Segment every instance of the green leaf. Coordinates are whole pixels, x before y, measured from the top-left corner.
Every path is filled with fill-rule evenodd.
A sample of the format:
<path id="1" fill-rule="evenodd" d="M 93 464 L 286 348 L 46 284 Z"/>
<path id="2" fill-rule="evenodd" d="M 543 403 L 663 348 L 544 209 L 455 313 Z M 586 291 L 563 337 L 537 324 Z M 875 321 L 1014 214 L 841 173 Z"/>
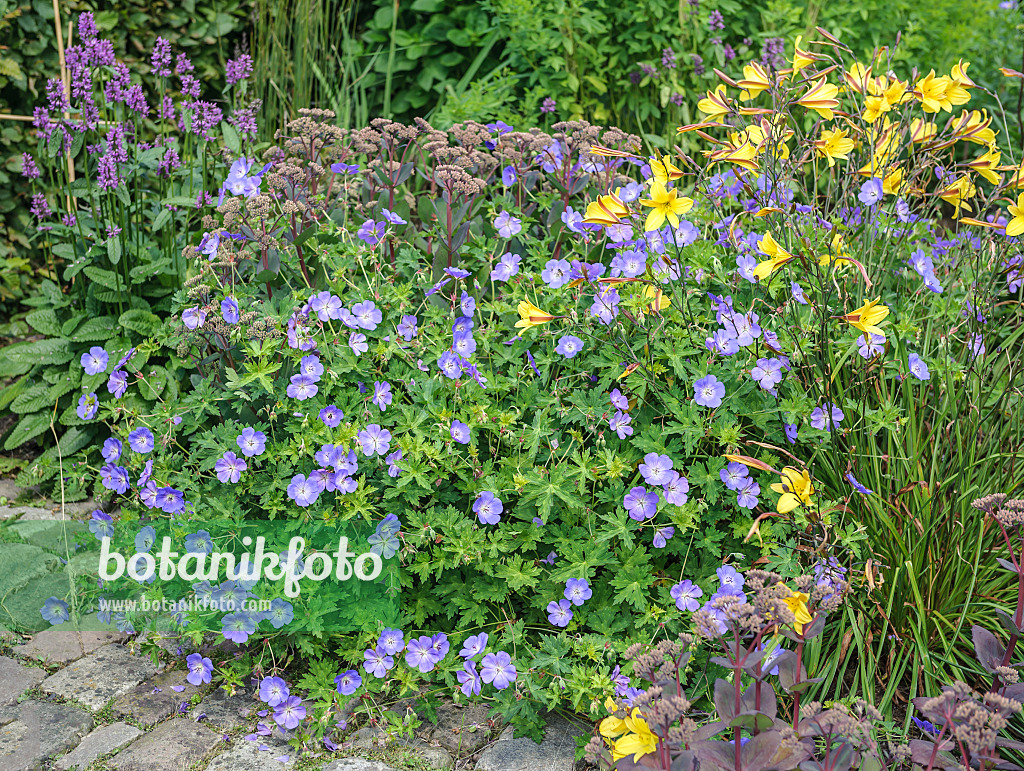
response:
<path id="1" fill-rule="evenodd" d="M 50 309 L 40 309 L 28 314 L 24 320 L 34 329 L 42 334 L 55 337 L 61 334 L 59 321 L 55 312 Z"/>
<path id="2" fill-rule="evenodd" d="M 164 199 L 160 202 L 165 206 L 188 207 L 194 207 L 197 199 L 189 196 L 173 196 Z"/>
<path id="3" fill-rule="evenodd" d="M 155 233 L 163 229 L 171 220 L 171 211 L 165 208 L 161 211 L 154 220 L 152 226 L 152 231 Z"/>
<path id="4" fill-rule="evenodd" d="M 109 339 L 115 334 L 116 330 L 117 319 L 112 316 L 103 316 L 89 319 L 77 329 L 70 337 L 75 342 L 89 342 Z"/>
<path id="5" fill-rule="evenodd" d="M 136 332 L 147 337 L 154 335 L 160 329 L 161 321 L 159 317 L 149 312 L 137 309 L 133 309 L 127 311 L 121 315 L 118 321 L 120 326 Z"/>
<path id="6" fill-rule="evenodd" d="M 119 238 L 110 238 L 107 243 L 107 249 L 108 257 L 113 265 L 119 264 L 122 254 L 122 246 Z"/>
<path id="7" fill-rule="evenodd" d="M 40 364 L 62 364 L 70 361 L 73 357 L 70 340 L 58 338 L 49 338 L 42 340 L 12 345 L 3 349 L 0 357 L 16 364 L 26 363 L 31 365 Z"/>
<path id="8" fill-rule="evenodd" d="M 49 429 L 50 425 L 50 414 L 48 410 L 23 416 L 7 438 L 4 444 L 4 450 L 12 450 L 33 439 Z"/>
<path id="9" fill-rule="evenodd" d="M 112 271 L 100 268 L 96 266 L 89 266 L 84 269 L 86 276 L 96 283 L 112 291 L 124 291 L 126 288 L 118 275 Z M 120 256 L 120 248 L 118 245 L 118 259 Z M 108 243 L 108 252 L 110 247 Z"/>
<path id="10" fill-rule="evenodd" d="M 12 413 L 19 415 L 36 412 L 50 404 L 49 395 L 50 386 L 45 383 L 38 383 L 25 391 L 12 401 L 10 409 Z"/>
<path id="11" fill-rule="evenodd" d="M 225 121 L 221 123 L 225 145 L 236 155 L 241 154 L 241 143 L 239 135 L 235 128 Z"/>

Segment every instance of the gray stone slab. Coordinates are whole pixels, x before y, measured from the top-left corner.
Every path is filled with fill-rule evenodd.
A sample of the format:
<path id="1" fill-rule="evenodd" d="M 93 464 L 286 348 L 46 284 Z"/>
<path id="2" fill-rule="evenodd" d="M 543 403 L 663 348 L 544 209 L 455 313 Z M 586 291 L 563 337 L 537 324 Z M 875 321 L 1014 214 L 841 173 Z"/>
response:
<path id="1" fill-rule="evenodd" d="M 394 768 L 382 762 L 378 761 L 359 758 L 346 758 L 337 760 L 324 767 L 323 771 L 395 771 Z"/>
<path id="2" fill-rule="evenodd" d="M 23 493 L 23 488 L 19 487 L 13 479 L 0 479 L 0 500 L 8 504 L 18 498 Z"/>
<path id="3" fill-rule="evenodd" d="M 8 705 L 16 703 L 17 699 L 28 689 L 38 685 L 46 675 L 45 671 L 37 667 L 29 667 L 16 660 L 5 657 L 0 657 L 0 705 Z"/>
<path id="4" fill-rule="evenodd" d="M 86 736 L 78 746 L 70 753 L 54 761 L 54 767 L 60 771 L 82 771 L 97 758 L 120 748 L 141 736 L 143 732 L 134 726 L 119 722 L 98 728 Z"/>
<path id="5" fill-rule="evenodd" d="M 202 715 L 206 715 L 201 719 L 206 723 L 219 729 L 227 731 L 249 723 L 257 708 L 265 708 L 248 693 L 242 691 L 231 696 L 222 688 L 218 688 L 207 696 L 195 707 L 190 711 L 188 716 L 195 721 Z"/>
<path id="6" fill-rule="evenodd" d="M 29 643 L 14 647 L 14 653 L 19 656 L 36 660 L 44 663 L 62 665 L 76 660 L 107 644 L 123 641 L 127 637 L 123 633 L 110 631 L 97 632 L 66 630 L 52 628 L 43 631 L 34 636 Z"/>
<path id="7" fill-rule="evenodd" d="M 161 673 L 142 682 L 132 690 L 116 699 L 112 706 L 114 715 L 132 719 L 144 726 L 150 726 L 178 712 L 183 703 L 188 703 L 194 694 L 200 693 L 201 689 L 187 682 L 185 669 L 178 669 Z"/>
<path id="8" fill-rule="evenodd" d="M 116 755 L 109 763 L 110 768 L 116 771 L 182 771 L 202 762 L 214 749 L 220 740 L 220 736 L 201 724 L 187 719 L 172 719 L 161 724 Z"/>
<path id="9" fill-rule="evenodd" d="M 33 700 L 24 702 L 19 707 L 18 718 L 0 728 L 0 768 L 4 771 L 36 771 L 43 768 L 43 762 L 48 758 L 76 746 L 93 726 L 93 717 L 84 711 L 67 705 L 42 702 Z"/>
<path id="10" fill-rule="evenodd" d="M 356 731 L 351 737 L 352 747 L 356 749 L 369 749 L 384 748 L 390 743 L 396 744 L 407 748 L 421 759 L 431 768 L 444 769 L 450 768 L 454 762 L 452 754 L 443 748 L 434 746 L 419 738 L 411 740 L 401 737 L 397 737 L 391 743 L 385 731 L 376 726 L 366 726 Z"/>
<path id="11" fill-rule="evenodd" d="M 54 519 L 49 509 L 30 506 L 8 506 L 0 506 L 0 520 L 4 520 L 18 518 L 28 520 Z"/>
<path id="12" fill-rule="evenodd" d="M 516 738 L 499 740 L 482 752 L 475 766 L 476 771 L 572 771 L 575 764 L 575 737 L 590 734 L 584 728 L 577 726 L 558 716 L 549 716 L 543 742 L 539 745 L 529 738 Z"/>
<path id="13" fill-rule="evenodd" d="M 291 748 L 284 749 L 275 746 L 269 750 L 260 751 L 258 743 L 241 739 L 237 739 L 232 742 L 232 746 L 224 752 L 216 757 L 206 766 L 205 771 L 275 771 L 293 769 L 295 765 L 295 758 Z M 288 757 L 288 761 L 282 761 L 277 758 Z"/>
<path id="14" fill-rule="evenodd" d="M 418 731 L 421 738 L 435 743 L 459 757 L 465 757 L 475 753 L 491 740 L 492 729 L 488 717 L 489 708 L 482 704 L 472 704 L 462 707 L 447 702 L 436 707 L 437 725 L 425 721 Z"/>
<path id="15" fill-rule="evenodd" d="M 150 659 L 132 655 L 123 645 L 111 644 L 99 649 L 46 679 L 41 685 L 42 690 L 65 698 L 74 699 L 93 709 L 100 709 L 110 700 L 130 691 L 146 678 L 156 674 L 157 669 Z"/>

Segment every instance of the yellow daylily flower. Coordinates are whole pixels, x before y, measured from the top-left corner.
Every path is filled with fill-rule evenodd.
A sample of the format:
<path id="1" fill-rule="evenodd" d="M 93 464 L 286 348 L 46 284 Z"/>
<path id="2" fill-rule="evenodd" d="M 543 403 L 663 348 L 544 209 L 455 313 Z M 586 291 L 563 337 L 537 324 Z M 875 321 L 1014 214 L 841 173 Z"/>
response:
<path id="1" fill-rule="evenodd" d="M 833 237 L 831 243 L 830 251 L 822 254 L 817 263 L 822 266 L 827 266 L 831 264 L 838 268 L 853 264 L 846 256 L 843 235 L 837 232 Z"/>
<path id="2" fill-rule="evenodd" d="M 836 159 L 848 160 L 848 155 L 856 146 L 855 140 L 851 139 L 847 131 L 842 129 L 834 130 L 825 128 L 821 133 L 821 138 L 814 142 L 817 153 L 827 160 L 830 168 L 835 166 Z"/>
<path id="3" fill-rule="evenodd" d="M 679 225 L 679 217 L 685 214 L 692 208 L 694 201 L 684 196 L 679 196 L 676 189 L 667 190 L 663 184 L 655 180 L 651 186 L 651 199 L 640 199 L 640 204 L 652 209 L 645 222 L 645 231 L 652 231 L 660 229 L 667 219 L 676 229 Z"/>
<path id="4" fill-rule="evenodd" d="M 698 101 L 697 108 L 699 111 L 707 115 L 708 122 L 721 123 L 724 116 L 730 113 L 731 109 L 729 102 L 726 96 L 726 86 L 723 84 L 719 84 L 714 91 L 707 91 L 705 98 Z"/>
<path id="5" fill-rule="evenodd" d="M 848 88 L 857 93 L 862 93 L 867 90 L 867 84 L 870 78 L 871 72 L 871 68 L 866 66 L 859 62 L 855 62 L 848 71 L 844 71 L 843 76 Z"/>
<path id="6" fill-rule="evenodd" d="M 950 78 L 961 86 L 966 89 L 976 87 L 976 83 L 967 75 L 967 70 L 970 66 L 970 62 L 965 62 L 961 59 L 957 64 L 952 67 Z"/>
<path id="7" fill-rule="evenodd" d="M 762 238 L 758 243 L 758 248 L 770 258 L 757 264 L 753 271 L 753 276 L 759 280 L 767 278 L 784 265 L 796 258 L 778 244 L 769 231 Z"/>
<path id="8" fill-rule="evenodd" d="M 727 162 L 735 164 L 748 171 L 755 171 L 759 168 L 756 158 L 758 153 L 757 148 L 749 139 L 745 139 L 740 142 L 727 144 L 721 149 L 713 151 L 703 151 L 711 163 L 722 162 Z"/>
<path id="9" fill-rule="evenodd" d="M 915 87 L 914 94 L 921 102 L 923 111 L 927 113 L 936 113 L 942 110 L 950 112 L 953 107 L 948 95 L 952 82 L 944 76 L 936 76 L 933 69 L 929 74 L 918 81 Z"/>
<path id="10" fill-rule="evenodd" d="M 522 300 L 516 308 L 521 320 L 515 323 L 515 328 L 528 329 L 548 322 L 556 317 L 543 311 L 527 300 Z"/>
<path id="11" fill-rule="evenodd" d="M 976 196 L 977 188 L 969 176 L 965 174 L 938 192 L 940 198 L 954 206 L 954 219 L 959 218 L 961 209 L 968 211 L 974 211 L 967 200 Z"/>
<path id="12" fill-rule="evenodd" d="M 781 483 L 772 484 L 770 489 L 782 495 L 777 505 L 777 511 L 782 514 L 787 513 L 802 505 L 809 506 L 813 503 L 812 496 L 815 491 L 808 471 L 800 471 L 793 467 L 786 466 L 780 474 Z"/>
<path id="13" fill-rule="evenodd" d="M 629 215 L 629 210 L 618 196 L 619 190 L 612 194 L 599 196 L 597 200 L 589 204 L 583 222 L 589 224 L 612 225 L 621 224 L 621 218 Z"/>
<path id="14" fill-rule="evenodd" d="M 793 626 L 795 630 L 798 634 L 802 634 L 804 626 L 810 623 L 813 619 L 808 610 L 807 603 L 809 600 L 809 594 L 800 592 L 793 592 L 790 596 L 783 599 L 788 608 L 794 613 L 795 619 Z"/>
<path id="15" fill-rule="evenodd" d="M 957 65 L 954 65 L 951 70 L 950 79 L 951 85 L 948 91 L 949 100 L 954 105 L 958 105 L 965 104 L 970 101 L 971 96 L 968 90 L 976 86 L 975 82 L 966 74 L 966 70 L 971 65 L 960 60 Z"/>
<path id="16" fill-rule="evenodd" d="M 613 761 L 628 755 L 633 755 L 633 761 L 637 762 L 641 757 L 653 753 L 657 750 L 658 738 L 651 730 L 647 722 L 641 715 L 638 709 L 634 709 L 630 715 L 625 718 L 624 722 L 629 732 L 616 741 L 613 746 Z"/>
<path id="17" fill-rule="evenodd" d="M 664 185 L 669 181 L 674 181 L 684 176 L 684 172 L 680 169 L 673 165 L 670 159 L 665 157 L 660 159 L 656 158 L 650 158 L 649 163 L 654 180 Z"/>
<path id="18" fill-rule="evenodd" d="M 986 146 L 990 146 L 995 143 L 995 133 L 990 127 L 992 119 L 985 110 L 980 111 L 976 110 L 970 111 L 964 110 L 957 118 L 951 127 L 954 138 Z"/>
<path id="19" fill-rule="evenodd" d="M 808 91 L 795 103 L 817 112 L 823 119 L 830 120 L 834 117 L 833 109 L 838 108 L 840 104 L 836 98 L 838 92 L 838 87 L 828 83 L 823 75 L 821 78 L 813 82 Z"/>
<path id="20" fill-rule="evenodd" d="M 645 288 L 643 295 L 645 299 L 650 299 L 648 306 L 649 310 L 658 314 L 670 305 L 670 300 L 663 292 L 661 288 L 648 284 Z"/>
<path id="21" fill-rule="evenodd" d="M 1001 152 L 993 145 L 988 148 L 985 153 L 967 164 L 968 166 L 976 171 L 992 184 L 997 185 L 1001 182 L 1001 175 L 996 173 L 1001 157 Z"/>
<path id="22" fill-rule="evenodd" d="M 937 127 L 935 123 L 918 118 L 911 120 L 910 134 L 912 142 L 919 143 L 930 141 L 934 139 L 937 134 Z"/>
<path id="23" fill-rule="evenodd" d="M 890 195 L 899 195 L 903 183 L 904 173 L 903 168 L 898 164 L 889 168 L 883 178 L 883 193 Z"/>
<path id="24" fill-rule="evenodd" d="M 756 62 L 752 62 L 743 68 L 744 77 L 736 83 L 743 90 L 739 98 L 743 101 L 748 101 L 754 99 L 761 93 L 769 88 L 771 84 L 768 73 L 760 63 Z"/>
<path id="25" fill-rule="evenodd" d="M 794 74 L 814 63 L 818 58 L 817 56 L 801 49 L 802 36 L 797 36 L 794 48 L 794 55 L 792 61 L 792 68 Z"/>
<path id="26" fill-rule="evenodd" d="M 1024 193 L 1020 193 L 1018 197 L 1016 204 L 1009 204 L 1008 211 L 1011 216 L 1011 220 L 1007 223 L 1006 232 L 1007 236 L 1017 236 L 1024 233 Z"/>
<path id="27" fill-rule="evenodd" d="M 884 337 L 884 332 L 879 325 L 890 313 L 888 306 L 880 305 L 880 297 L 872 301 L 866 301 L 864 305 L 851 313 L 838 318 L 846 321 L 863 333 L 866 339 L 870 339 L 869 334 L 880 335 Z"/>

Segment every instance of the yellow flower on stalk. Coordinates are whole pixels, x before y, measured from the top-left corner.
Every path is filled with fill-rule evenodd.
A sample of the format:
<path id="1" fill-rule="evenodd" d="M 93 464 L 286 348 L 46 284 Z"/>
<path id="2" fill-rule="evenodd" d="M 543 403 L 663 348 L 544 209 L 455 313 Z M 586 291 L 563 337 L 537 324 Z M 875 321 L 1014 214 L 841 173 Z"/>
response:
<path id="1" fill-rule="evenodd" d="M 866 66 L 859 62 L 855 62 L 847 71 L 844 71 L 843 76 L 848 88 L 857 93 L 864 93 L 867 89 L 867 84 L 870 78 L 871 72 L 871 68 Z"/>
<path id="2" fill-rule="evenodd" d="M 890 195 L 899 195 L 903 184 L 904 172 L 902 168 L 898 163 L 888 169 L 883 179 L 883 193 Z"/>
<path id="3" fill-rule="evenodd" d="M 753 276 L 759 280 L 767 278 L 784 265 L 796 258 L 778 244 L 769 231 L 762 238 L 758 243 L 758 248 L 770 258 L 757 264 L 753 271 Z"/>
<path id="4" fill-rule="evenodd" d="M 515 323 L 515 328 L 528 329 L 548 322 L 555 318 L 555 317 L 543 311 L 527 300 L 524 300 L 519 303 L 517 310 L 521 320 Z"/>
<path id="5" fill-rule="evenodd" d="M 638 709 L 634 709 L 624 720 L 628 732 L 616 741 L 613 746 L 613 761 L 632 754 L 634 763 L 644 756 L 653 753 L 657 750 L 658 738 L 651 730 L 647 722 L 642 716 Z"/>
<path id="6" fill-rule="evenodd" d="M 676 189 L 667 190 L 664 184 L 656 180 L 651 183 L 651 199 L 640 199 L 639 204 L 652 209 L 645 222 L 645 231 L 649 232 L 660 229 L 667 219 L 675 229 L 679 226 L 679 217 L 685 214 L 692 208 L 694 201 L 684 196 L 679 196 Z"/>
<path id="7" fill-rule="evenodd" d="M 976 194 L 977 188 L 969 176 L 965 174 L 938 192 L 940 198 L 954 206 L 954 219 L 960 218 L 962 209 L 969 212 L 973 210 L 967 199 L 973 198 Z"/>
<path id="8" fill-rule="evenodd" d="M 699 100 L 697 106 L 698 110 L 706 115 L 709 122 L 721 123 L 723 117 L 731 112 L 731 107 L 729 101 L 726 96 L 726 86 L 719 83 L 714 92 L 708 90 L 704 99 Z"/>
<path id="9" fill-rule="evenodd" d="M 848 154 L 855 148 L 856 144 L 854 140 L 850 138 L 848 132 L 843 129 L 834 130 L 825 128 L 821 133 L 821 138 L 814 142 L 817 153 L 827 160 L 830 168 L 835 166 L 836 159 L 848 160 Z"/>
<path id="10" fill-rule="evenodd" d="M 976 87 L 976 83 L 967 75 L 967 70 L 970 66 L 970 62 L 965 62 L 961 59 L 958 63 L 952 67 L 950 78 L 963 88 L 968 89 Z"/>
<path id="11" fill-rule="evenodd" d="M 622 735 L 627 732 L 625 720 L 613 714 L 611 714 L 600 722 L 599 727 L 599 731 L 602 737 L 610 739 L 614 739 Z M 619 708 L 611 697 L 608 697 L 604 705 L 610 712 L 615 713 Z"/>
<path id="12" fill-rule="evenodd" d="M 800 592 L 793 592 L 790 596 L 782 599 L 788 607 L 793 613 L 795 617 L 793 626 L 797 634 L 802 634 L 804 626 L 810 623 L 813 619 L 808 610 L 807 603 L 809 600 L 809 594 Z"/>
<path id="13" fill-rule="evenodd" d="M 770 489 L 781 494 L 777 507 L 777 511 L 782 514 L 788 513 L 801 505 L 808 506 L 812 505 L 812 496 L 815 492 L 808 470 L 800 471 L 793 467 L 786 466 L 780 473 L 781 483 L 772 484 Z"/>
<path id="14" fill-rule="evenodd" d="M 864 305 L 851 313 L 838 317 L 863 333 L 866 340 L 870 340 L 869 334 L 884 336 L 884 332 L 880 326 L 881 322 L 889 316 L 890 310 L 887 306 L 880 305 L 880 297 L 872 301 L 866 301 Z"/>
<path id="15" fill-rule="evenodd" d="M 873 123 L 881 116 L 888 112 L 895 106 L 912 97 L 908 89 L 908 84 L 895 78 L 891 79 L 884 76 L 866 80 L 865 108 L 862 113 L 864 120 L 869 123 Z"/>
<path id="16" fill-rule="evenodd" d="M 966 74 L 966 70 L 971 65 L 960 60 L 957 65 L 952 66 L 950 77 L 951 86 L 948 90 L 948 98 L 953 105 L 960 105 L 968 103 L 971 97 L 968 89 L 975 87 L 976 85 L 972 79 Z"/>
<path id="17" fill-rule="evenodd" d="M 996 173 L 1001 157 L 1001 152 L 993 145 L 988 148 L 985 153 L 967 164 L 968 166 L 976 171 L 992 184 L 996 185 L 1000 184 L 1002 177 Z"/>
<path id="18" fill-rule="evenodd" d="M 683 177 L 684 172 L 672 164 L 671 160 L 666 157 L 660 159 L 656 158 L 650 158 L 649 163 L 654 180 L 664 185 L 669 181 L 673 181 Z"/>
<path id="19" fill-rule="evenodd" d="M 828 83 L 823 75 L 821 78 L 813 82 L 808 91 L 796 103 L 819 114 L 823 119 L 830 120 L 834 117 L 833 109 L 838 108 L 840 104 L 836 98 L 838 94 L 838 87 L 833 84 Z"/>
<path id="20" fill-rule="evenodd" d="M 597 200 L 589 204 L 583 222 L 588 224 L 611 225 L 621 224 L 621 218 L 628 216 L 629 210 L 619 197 L 617 189 L 615 194 L 599 196 Z"/>
<path id="21" fill-rule="evenodd" d="M 933 140 L 937 134 L 937 127 L 935 123 L 918 118 L 911 120 L 910 133 L 912 142 L 917 143 L 921 143 Z"/>
<path id="22" fill-rule="evenodd" d="M 1006 230 L 1006 235 L 1011 237 L 1021 235 L 1024 231 L 1024 193 L 1020 193 L 1018 197 L 1016 205 L 1010 204 L 1008 208 L 1011 219 L 1007 225 Z"/>
<path id="23" fill-rule="evenodd" d="M 996 133 L 991 129 L 992 117 L 984 110 L 980 110 L 966 111 L 961 112 L 952 125 L 952 135 L 957 139 L 967 141 L 986 146 L 992 145 L 995 141 Z"/>
<path id="24" fill-rule="evenodd" d="M 921 102 L 923 111 L 927 113 L 936 113 L 942 110 L 950 112 L 952 108 L 952 103 L 949 98 L 949 92 L 952 82 L 944 76 L 936 76 L 933 69 L 929 74 L 918 81 L 915 87 L 914 94 Z"/>
<path id="25" fill-rule="evenodd" d="M 651 302 L 648 305 L 649 310 L 658 314 L 670 305 L 670 300 L 663 292 L 661 288 L 648 284 L 643 293 L 643 297 Z"/>
<path id="26" fill-rule="evenodd" d="M 769 88 L 771 84 L 768 74 L 761 64 L 757 62 L 752 62 L 743 68 L 744 77 L 736 83 L 743 90 L 739 98 L 743 101 L 748 101 L 754 99 L 761 93 Z"/>
<path id="27" fill-rule="evenodd" d="M 756 171 L 759 167 L 756 159 L 758 152 L 757 147 L 749 140 L 738 134 L 733 134 L 731 142 L 726 144 L 722 149 L 711 151 L 703 151 L 711 163 L 722 162 L 727 162 L 735 164 L 748 171 Z"/>
<path id="28" fill-rule="evenodd" d="M 838 268 L 853 264 L 846 256 L 843 235 L 837 232 L 833 236 L 831 243 L 830 251 L 823 254 L 818 261 L 819 265 L 824 266 L 833 265 Z"/>
<path id="29" fill-rule="evenodd" d="M 792 63 L 792 68 L 794 74 L 814 63 L 818 58 L 817 56 L 801 49 L 802 36 L 797 36 L 795 41 L 794 52 Z"/>

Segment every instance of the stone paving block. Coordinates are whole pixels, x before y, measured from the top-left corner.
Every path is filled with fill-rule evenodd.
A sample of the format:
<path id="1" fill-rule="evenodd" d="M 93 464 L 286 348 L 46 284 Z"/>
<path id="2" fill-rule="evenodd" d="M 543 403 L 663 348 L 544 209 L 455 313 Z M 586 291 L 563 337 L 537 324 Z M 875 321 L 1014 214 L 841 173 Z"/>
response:
<path id="1" fill-rule="evenodd" d="M 0 657 L 0 705 L 8 705 L 16 703 L 17 699 L 28 689 L 39 684 L 47 673 L 41 668 L 27 666 L 13 659 L 5 657 Z"/>
<path id="2" fill-rule="evenodd" d="M 121 722 L 99 727 L 87 735 L 73 751 L 56 760 L 54 767 L 60 771 L 81 771 L 97 758 L 118 749 L 139 737 L 144 732 L 133 726 Z"/>
<path id="3" fill-rule="evenodd" d="M 0 507 L 0 520 L 19 518 L 28 520 L 37 519 L 35 520 L 52 518 L 49 510 L 44 508 L 29 506 L 14 506 L 6 505 Z"/>
<path id="4" fill-rule="evenodd" d="M 276 771 L 293 769 L 295 765 L 295 759 L 291 748 L 274 747 L 268 750 L 260 751 L 258 743 L 241 739 L 235 739 L 230 748 L 216 757 L 206 766 L 205 771 Z M 288 755 L 288 760 L 284 762 L 277 759 Z"/>
<path id="5" fill-rule="evenodd" d="M 0 728 L 0 768 L 4 771 L 36 771 L 43 768 L 43 762 L 48 758 L 76 746 L 92 727 L 94 722 L 92 716 L 86 712 L 71 706 L 30 700 L 22 703 L 18 710 L 18 718 Z"/>
<path id="6" fill-rule="evenodd" d="M 204 715 L 203 722 L 222 730 L 230 730 L 247 724 L 255 712 L 259 703 L 253 699 L 251 694 L 242 691 L 230 697 L 224 689 L 218 688 L 207 696 L 195 707 L 190 712 L 188 716 L 195 721 L 200 715 Z"/>
<path id="7" fill-rule="evenodd" d="M 29 643 L 14 647 L 15 654 L 49 664 L 62 665 L 76 660 L 107 644 L 124 641 L 127 637 L 122 633 L 109 631 L 97 632 L 66 630 L 51 628 L 35 635 Z"/>
<path id="8" fill-rule="evenodd" d="M 0 479 L 0 499 L 5 499 L 8 503 L 15 500 L 21 495 L 23 488 L 19 487 L 13 479 Z"/>
<path id="9" fill-rule="evenodd" d="M 543 742 L 539 745 L 529 738 L 500 739 L 482 752 L 475 766 L 476 771 L 572 771 L 575 764 L 575 737 L 589 734 L 589 731 L 577 726 L 558 716 L 549 716 Z"/>
<path id="10" fill-rule="evenodd" d="M 392 767 L 382 762 L 360 758 L 344 758 L 333 762 L 324 767 L 323 771 L 396 771 Z"/>
<path id="11" fill-rule="evenodd" d="M 204 760 L 221 740 L 219 735 L 203 725 L 187 719 L 173 719 L 163 723 L 144 735 L 131 745 L 116 755 L 109 763 L 110 768 L 116 771 L 184 771 Z"/>
<path id="12" fill-rule="evenodd" d="M 187 682 L 185 669 L 178 669 L 158 674 L 142 682 L 131 691 L 117 698 L 113 705 L 113 711 L 116 716 L 130 718 L 145 726 L 150 726 L 177 712 L 183 702 L 189 702 L 193 695 L 199 693 L 201 689 Z"/>
<path id="13" fill-rule="evenodd" d="M 436 711 L 437 721 L 436 726 L 425 720 L 417 733 L 424 739 L 434 742 L 455 755 L 465 757 L 476 752 L 489 742 L 491 735 L 491 731 L 488 718 L 489 707 L 481 704 L 470 704 L 463 707 L 446 703 L 438 706 Z"/>
<path id="14" fill-rule="evenodd" d="M 41 685 L 42 691 L 78 701 L 93 709 L 100 709 L 110 700 L 131 691 L 144 679 L 157 673 L 157 668 L 150 659 L 131 655 L 123 645 L 111 644 L 99 649 L 46 679 Z"/>

